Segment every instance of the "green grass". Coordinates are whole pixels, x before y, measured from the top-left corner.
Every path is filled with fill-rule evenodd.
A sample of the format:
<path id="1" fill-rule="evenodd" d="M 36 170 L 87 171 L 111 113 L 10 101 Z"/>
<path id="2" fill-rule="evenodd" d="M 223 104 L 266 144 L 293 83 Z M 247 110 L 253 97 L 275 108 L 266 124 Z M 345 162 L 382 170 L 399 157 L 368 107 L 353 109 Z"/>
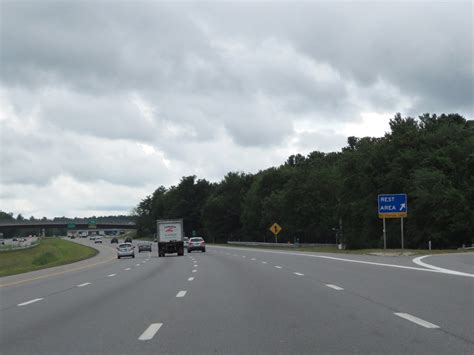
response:
<path id="1" fill-rule="evenodd" d="M 58 238 L 48 238 L 41 240 L 39 245 L 33 248 L 29 249 L 13 251 L 5 251 L 0 254 L 0 276 L 6 276 L 47 268 L 71 263 L 92 257 L 96 255 L 98 251 L 92 248 Z"/>
<path id="2" fill-rule="evenodd" d="M 287 251 L 308 252 L 330 253 L 347 254 L 353 254 L 366 255 L 376 253 L 398 254 L 399 255 L 405 254 L 414 255 L 441 254 L 449 253 L 474 252 L 474 249 L 468 249 L 460 250 L 456 249 L 432 250 L 430 251 L 426 249 L 386 249 L 388 250 L 380 249 L 369 249 L 339 250 L 334 247 L 302 247 L 298 248 L 288 247 L 255 246 L 234 245 L 227 244 L 214 244 L 221 246 L 233 247 L 254 248 L 272 250 L 282 250 Z"/>

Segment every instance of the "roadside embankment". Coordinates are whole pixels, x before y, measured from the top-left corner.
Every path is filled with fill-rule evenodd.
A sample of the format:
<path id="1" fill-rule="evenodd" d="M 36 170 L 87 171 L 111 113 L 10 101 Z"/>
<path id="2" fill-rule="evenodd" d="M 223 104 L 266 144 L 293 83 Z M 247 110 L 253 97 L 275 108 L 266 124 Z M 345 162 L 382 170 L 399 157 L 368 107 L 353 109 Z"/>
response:
<path id="1" fill-rule="evenodd" d="M 40 241 L 39 245 L 33 248 L 19 250 L 15 250 L 2 252 L 0 260 L 0 277 L 53 267 L 67 264 L 90 258 L 98 254 L 98 250 L 90 247 L 58 238 L 47 238 Z"/>

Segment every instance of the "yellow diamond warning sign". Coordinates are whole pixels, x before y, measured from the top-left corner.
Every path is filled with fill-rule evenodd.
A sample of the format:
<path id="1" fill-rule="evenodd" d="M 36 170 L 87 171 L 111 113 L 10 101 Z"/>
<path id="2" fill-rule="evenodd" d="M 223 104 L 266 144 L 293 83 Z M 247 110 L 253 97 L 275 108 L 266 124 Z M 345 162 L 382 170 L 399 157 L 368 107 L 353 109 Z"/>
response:
<path id="1" fill-rule="evenodd" d="M 270 228 L 270 230 L 275 236 L 279 234 L 281 232 L 282 228 L 281 226 L 276 223 L 274 223 Z"/>

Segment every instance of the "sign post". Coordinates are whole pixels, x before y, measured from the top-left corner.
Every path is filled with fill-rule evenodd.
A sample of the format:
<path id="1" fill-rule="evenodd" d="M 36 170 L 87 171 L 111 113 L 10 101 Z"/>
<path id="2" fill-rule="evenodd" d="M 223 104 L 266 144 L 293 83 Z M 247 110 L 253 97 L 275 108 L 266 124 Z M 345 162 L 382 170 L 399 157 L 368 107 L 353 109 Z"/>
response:
<path id="1" fill-rule="evenodd" d="M 275 243 L 277 243 L 277 235 L 281 232 L 282 228 L 281 226 L 276 223 L 275 223 L 268 229 L 274 234 L 275 238 Z"/>
<path id="2" fill-rule="evenodd" d="M 404 236 L 403 219 L 407 217 L 407 194 L 379 194 L 378 197 L 378 212 L 379 218 L 383 218 L 383 229 L 384 249 L 386 249 L 386 229 L 385 218 L 401 218 L 401 249 L 404 249 Z"/>
<path id="3" fill-rule="evenodd" d="M 404 247 L 404 226 L 403 228 L 404 217 L 401 217 L 401 248 L 403 251 Z"/>
<path id="4" fill-rule="evenodd" d="M 383 218 L 383 235 L 384 249 L 386 249 L 386 227 L 385 218 Z"/>

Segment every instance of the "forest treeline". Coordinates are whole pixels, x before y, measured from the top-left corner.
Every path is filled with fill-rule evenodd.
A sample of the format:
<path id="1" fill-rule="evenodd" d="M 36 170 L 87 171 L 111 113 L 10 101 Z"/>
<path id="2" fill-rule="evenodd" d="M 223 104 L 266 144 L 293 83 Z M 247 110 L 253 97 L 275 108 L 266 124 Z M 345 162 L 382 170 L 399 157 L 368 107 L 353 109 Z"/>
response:
<path id="1" fill-rule="evenodd" d="M 156 219 L 184 218 L 186 236 L 191 236 L 193 231 L 211 242 L 225 242 L 229 240 L 254 241 L 274 241 L 269 228 L 275 221 L 284 228 L 278 238 L 281 243 L 297 239 L 301 242 L 314 243 L 328 243 L 343 242 L 350 248 L 370 248 L 383 246 L 382 223 L 377 214 L 377 195 L 383 193 L 406 193 L 408 197 L 408 216 L 405 220 L 405 248 L 424 248 L 430 239 L 434 248 L 456 247 L 474 242 L 474 123 L 458 114 L 425 114 L 417 118 L 405 117 L 397 114 L 390 121 L 390 131 L 380 138 L 362 137 L 348 137 L 346 146 L 340 152 L 326 153 L 315 151 L 305 156 L 298 154 L 290 156 L 284 164 L 251 174 L 230 171 L 218 184 L 192 176 L 183 177 L 177 185 L 168 188 L 161 186 L 142 200 L 134 210 L 139 235 L 150 236 L 156 232 Z M 387 223 L 387 246 L 393 248 L 400 248 L 400 219 L 389 219 Z"/>

